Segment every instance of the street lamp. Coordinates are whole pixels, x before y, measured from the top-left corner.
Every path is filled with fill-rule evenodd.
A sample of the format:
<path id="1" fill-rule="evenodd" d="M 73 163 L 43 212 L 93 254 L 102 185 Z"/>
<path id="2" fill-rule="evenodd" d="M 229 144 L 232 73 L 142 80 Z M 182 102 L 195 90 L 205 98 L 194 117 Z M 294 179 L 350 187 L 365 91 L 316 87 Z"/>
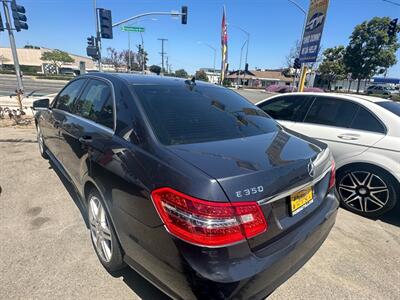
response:
<path id="1" fill-rule="evenodd" d="M 245 58 L 245 65 L 247 65 L 248 59 L 248 52 L 250 36 L 250 33 L 241 27 L 236 25 L 230 24 L 227 25 L 232 26 L 238 29 L 243 32 L 246 36 L 247 37 L 246 44 L 247 44 Z M 244 75 L 243 79 L 245 79 L 245 75 L 246 75 L 244 71 Z"/>
<path id="2" fill-rule="evenodd" d="M 203 41 L 199 41 L 196 43 L 201 44 L 202 44 L 213 50 L 214 54 L 213 63 L 213 73 L 215 74 L 216 57 L 216 53 L 217 49 L 211 45 L 207 43 L 201 42 Z"/>
<path id="3" fill-rule="evenodd" d="M 302 31 L 300 41 L 300 49 L 303 42 L 303 38 L 306 24 L 307 20 L 307 11 L 295 1 L 293 0 L 287 0 L 291 3 L 297 7 L 304 15 L 304 19 Z M 304 64 L 302 62 L 301 66 L 301 70 L 300 74 L 302 74 L 304 68 Z M 296 81 L 297 75 L 297 71 L 296 69 L 295 78 L 294 80 Z M 294 86 L 293 87 L 294 89 Z"/>
<path id="4" fill-rule="evenodd" d="M 240 78 L 240 74 L 241 68 L 242 59 L 243 49 L 246 44 L 247 44 L 248 40 L 246 40 L 243 44 L 241 48 L 240 55 L 240 60 L 239 64 L 238 77 L 237 83 L 239 86 L 240 80 L 239 82 Z"/>

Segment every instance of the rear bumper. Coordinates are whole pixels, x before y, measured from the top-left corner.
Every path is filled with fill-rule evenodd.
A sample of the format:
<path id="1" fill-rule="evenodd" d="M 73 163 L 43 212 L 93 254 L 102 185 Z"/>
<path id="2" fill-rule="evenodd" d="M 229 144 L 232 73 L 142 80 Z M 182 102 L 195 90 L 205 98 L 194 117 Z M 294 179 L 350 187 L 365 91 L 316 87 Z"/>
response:
<path id="1" fill-rule="evenodd" d="M 262 299 L 271 293 L 307 262 L 323 243 L 335 223 L 338 205 L 336 193 L 333 189 L 326 197 L 320 210 L 302 226 L 296 235 L 288 243 L 272 252 L 270 248 L 275 245 L 268 246 L 264 249 L 257 252 L 251 252 L 247 243 L 241 243 L 227 248 L 203 248 L 191 245 L 171 237 L 177 249 L 178 256 L 174 257 L 174 261 L 179 263 L 169 268 L 165 265 L 168 269 L 169 276 L 159 276 L 153 272 L 153 279 L 142 273 L 156 285 L 174 298 L 193 299 Z M 134 269 L 138 267 L 133 265 Z"/>

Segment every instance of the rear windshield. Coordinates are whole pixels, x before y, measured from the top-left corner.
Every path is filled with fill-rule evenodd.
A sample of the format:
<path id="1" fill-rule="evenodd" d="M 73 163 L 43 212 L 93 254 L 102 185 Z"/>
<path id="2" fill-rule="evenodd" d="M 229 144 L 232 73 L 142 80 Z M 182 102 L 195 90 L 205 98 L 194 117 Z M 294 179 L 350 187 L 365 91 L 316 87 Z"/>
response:
<path id="1" fill-rule="evenodd" d="M 246 137 L 268 133 L 278 130 L 278 125 L 264 112 L 233 91 L 219 87 L 197 86 L 191 87 L 182 82 L 182 86 L 167 86 L 151 85 L 133 86 L 156 135 L 160 142 L 166 145 L 170 145 L 196 143 Z"/>
<path id="2" fill-rule="evenodd" d="M 375 103 L 382 107 L 383 107 L 388 110 L 400 117 L 400 103 L 391 101 L 384 101 L 382 102 L 377 102 Z"/>

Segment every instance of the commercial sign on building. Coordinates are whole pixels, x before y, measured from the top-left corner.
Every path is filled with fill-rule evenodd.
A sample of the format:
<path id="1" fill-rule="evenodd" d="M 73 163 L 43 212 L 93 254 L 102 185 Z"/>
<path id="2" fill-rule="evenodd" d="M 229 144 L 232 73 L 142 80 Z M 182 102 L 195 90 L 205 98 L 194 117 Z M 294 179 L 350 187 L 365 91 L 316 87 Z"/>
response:
<path id="1" fill-rule="evenodd" d="M 317 59 L 325 21 L 328 7 L 329 3 L 329 0 L 310 0 L 310 5 L 306 22 L 303 35 L 299 58 L 301 63 L 315 62 Z"/>

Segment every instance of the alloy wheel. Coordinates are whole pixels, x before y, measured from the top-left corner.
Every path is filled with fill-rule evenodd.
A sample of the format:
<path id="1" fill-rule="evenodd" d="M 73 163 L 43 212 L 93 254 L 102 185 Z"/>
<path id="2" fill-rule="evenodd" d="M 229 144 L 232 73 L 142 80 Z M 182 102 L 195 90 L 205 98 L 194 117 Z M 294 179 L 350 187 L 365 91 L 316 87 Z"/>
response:
<path id="1" fill-rule="evenodd" d="M 95 196 L 91 196 L 89 203 L 89 217 L 91 236 L 97 253 L 104 262 L 110 262 L 113 252 L 113 244 L 111 234 L 110 224 L 104 208 L 100 200 Z"/>
<path id="2" fill-rule="evenodd" d="M 43 135 L 42 135 L 40 127 L 37 127 L 37 139 L 39 147 L 40 153 L 43 154 L 44 152 L 44 146 Z"/>
<path id="3" fill-rule="evenodd" d="M 354 171 L 346 174 L 339 183 L 338 188 L 339 193 L 344 204 L 357 211 L 366 213 L 379 211 L 385 207 L 389 199 L 389 190 L 387 185 L 383 179 L 377 175 L 371 172 L 361 171 Z"/>

